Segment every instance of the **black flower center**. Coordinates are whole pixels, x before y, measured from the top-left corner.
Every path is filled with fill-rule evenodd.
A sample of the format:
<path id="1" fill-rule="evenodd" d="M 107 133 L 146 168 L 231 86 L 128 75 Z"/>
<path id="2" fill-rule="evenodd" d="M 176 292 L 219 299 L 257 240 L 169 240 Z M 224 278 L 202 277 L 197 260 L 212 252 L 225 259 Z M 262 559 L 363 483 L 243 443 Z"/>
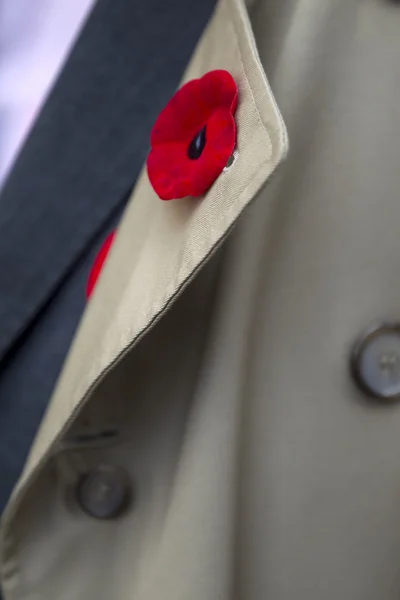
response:
<path id="1" fill-rule="evenodd" d="M 206 125 L 201 130 L 193 139 L 190 143 L 188 147 L 187 154 L 190 159 L 194 160 L 198 159 L 201 155 L 204 149 L 206 142 Z"/>

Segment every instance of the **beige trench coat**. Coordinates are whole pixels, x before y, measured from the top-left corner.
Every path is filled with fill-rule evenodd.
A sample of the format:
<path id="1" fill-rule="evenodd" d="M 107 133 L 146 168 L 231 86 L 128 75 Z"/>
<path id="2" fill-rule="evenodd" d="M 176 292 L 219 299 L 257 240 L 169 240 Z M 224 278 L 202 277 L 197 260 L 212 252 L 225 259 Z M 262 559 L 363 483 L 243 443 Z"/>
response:
<path id="1" fill-rule="evenodd" d="M 349 368 L 349 354 L 355 339 L 372 323 L 400 320 L 400 7 L 388 0 L 257 0 L 246 8 L 241 0 L 221 0 L 184 77 L 189 80 L 217 67 L 231 71 L 239 86 L 237 159 L 202 199 L 163 203 L 154 195 L 144 172 L 133 194 L 111 256 L 85 316 L 48 411 L 2 522 L 1 570 L 4 600 L 398 600 L 400 592 L 400 405 L 368 401 L 354 383 Z M 133 499 L 117 519 L 102 520 L 88 516 L 76 502 L 76 482 L 101 464 L 125 469 Z M 286 162 L 287 138 L 281 110 L 292 142 Z"/>

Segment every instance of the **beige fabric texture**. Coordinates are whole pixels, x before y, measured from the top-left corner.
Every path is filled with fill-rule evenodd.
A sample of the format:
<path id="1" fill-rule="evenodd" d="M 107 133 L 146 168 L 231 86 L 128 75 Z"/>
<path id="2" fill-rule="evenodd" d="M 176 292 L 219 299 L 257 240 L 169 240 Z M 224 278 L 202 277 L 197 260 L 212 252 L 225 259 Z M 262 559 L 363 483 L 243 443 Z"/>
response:
<path id="1" fill-rule="evenodd" d="M 283 159 L 287 149 L 286 131 L 258 57 L 248 17 L 241 0 L 221 0 L 194 54 L 183 81 L 199 77 L 211 69 L 228 69 L 238 84 L 239 102 L 236 114 L 237 130 L 236 160 L 230 168 L 223 172 L 206 195 L 200 199 L 189 198 L 169 203 L 161 202 L 152 189 L 144 170 L 130 201 L 104 274 L 87 311 L 56 391 L 34 444 L 22 476 L 3 519 L 3 584 L 6 598 L 22 597 L 32 585 L 37 590 L 38 582 L 49 567 L 45 562 L 35 571 L 36 561 L 43 562 L 37 541 L 29 541 L 23 524 L 32 507 L 38 508 L 42 500 L 35 500 L 37 491 L 52 495 L 39 481 L 53 469 L 64 473 L 62 489 L 74 467 L 64 469 L 73 451 L 64 456 L 65 438 L 83 406 L 94 399 L 99 386 L 125 354 L 151 329 L 223 241 L 242 212 Z M 71 593 L 73 572 L 66 567 L 64 591 L 57 591 L 62 582 L 52 581 L 57 571 L 56 566 L 41 585 L 40 597 L 80 597 L 91 581 L 94 591 L 81 597 L 102 597 L 105 592 L 104 584 L 95 581 L 97 565 L 93 564 L 93 570 L 88 570 L 86 583 L 76 580 L 77 590 Z M 73 457 L 76 476 L 84 469 L 85 460 L 81 459 Z M 55 547 L 51 551 L 51 563 L 62 561 L 63 551 L 59 553 Z M 126 591 L 114 592 L 110 588 L 109 593 L 113 598 L 125 597 Z M 74 550 L 72 561 L 83 564 L 78 551 Z M 127 431 L 123 442 L 129 442 L 132 433 Z M 119 429 L 126 417 L 122 408 Z M 25 556 L 29 549 L 34 552 L 32 559 Z M 81 552 L 86 553 L 87 549 L 80 543 Z M 37 523 L 40 516 L 34 515 L 33 522 Z M 172 340 L 175 336 L 172 331 L 168 337 Z M 108 530 L 104 526 L 101 536 Z"/>
<path id="2" fill-rule="evenodd" d="M 385 0 L 256 0 L 248 5 L 262 65 L 261 69 L 242 1 L 222 0 L 189 66 L 186 79 L 213 68 L 228 68 L 240 85 L 238 159 L 199 204 L 188 201 L 164 204 L 155 199 L 144 175 L 136 189 L 113 252 L 81 328 L 22 479 L 3 522 L 2 577 L 5 600 L 333 600 L 398 600 L 400 587 L 398 556 L 400 545 L 400 407 L 368 402 L 352 381 L 348 359 L 354 340 L 373 323 L 400 320 L 400 167 L 400 72 L 400 7 Z M 133 506 L 118 519 L 104 523 L 86 517 L 75 503 L 73 492 L 79 475 L 102 463 L 125 467 L 136 491 Z M 79 445 L 75 438 L 81 432 L 101 430 L 107 425 L 119 433 L 106 444 Z M 262 71 L 266 71 L 289 132 L 291 147 L 287 160 L 275 171 L 286 150 L 285 131 Z"/>

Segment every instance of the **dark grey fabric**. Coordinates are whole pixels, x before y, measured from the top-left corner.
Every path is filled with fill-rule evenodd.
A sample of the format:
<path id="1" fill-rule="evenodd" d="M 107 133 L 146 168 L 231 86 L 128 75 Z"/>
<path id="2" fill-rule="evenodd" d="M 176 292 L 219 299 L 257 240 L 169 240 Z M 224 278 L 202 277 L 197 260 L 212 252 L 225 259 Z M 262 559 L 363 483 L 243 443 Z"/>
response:
<path id="1" fill-rule="evenodd" d="M 3 361 L 0 376 L 0 465 L 1 469 L 0 488 L 0 504 L 3 509 L 22 466 L 25 457 L 47 405 L 51 393 L 69 347 L 80 316 L 86 304 L 85 291 L 87 276 L 96 253 L 103 241 L 102 235 L 75 267 L 40 315 L 29 328 Z"/>
<path id="2" fill-rule="evenodd" d="M 85 304 L 84 294 L 87 275 L 96 249 L 121 211 L 147 153 L 150 129 L 159 111 L 174 91 L 197 41 L 211 14 L 215 0 L 99 0 L 14 167 L 0 197 L 0 507 L 2 510 L 20 470 L 52 390 Z"/>

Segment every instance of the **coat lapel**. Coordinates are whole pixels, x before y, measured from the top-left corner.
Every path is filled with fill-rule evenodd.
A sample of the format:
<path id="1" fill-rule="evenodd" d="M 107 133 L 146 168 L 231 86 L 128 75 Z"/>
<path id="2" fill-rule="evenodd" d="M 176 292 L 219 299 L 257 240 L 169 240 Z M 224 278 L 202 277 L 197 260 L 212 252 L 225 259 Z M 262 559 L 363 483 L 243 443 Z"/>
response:
<path id="1" fill-rule="evenodd" d="M 192 3 L 185 0 L 174 0 L 165 6 L 164 0 L 148 0 L 138 3 L 131 0 L 99 0 L 92 13 L 25 145 L 0 197 L 0 360 L 45 305 L 109 217 L 126 201 L 147 151 L 149 132 L 156 115 L 176 86 L 193 49 L 211 13 L 214 0 L 204 0 Z"/>
<path id="2" fill-rule="evenodd" d="M 189 198 L 165 203 L 157 198 L 143 172 L 130 201 L 112 252 L 82 323 L 81 328 L 15 494 L 35 471 L 57 438 L 62 435 L 68 423 L 84 402 L 92 398 L 110 368 L 152 328 L 227 235 L 241 214 L 284 157 L 287 147 L 286 132 L 257 55 L 247 15 L 242 0 L 220 0 L 217 10 L 202 39 L 186 72 L 185 80 L 195 78 L 212 69 L 221 68 L 231 72 L 239 86 L 239 105 L 236 115 L 238 131 L 238 158 L 232 167 L 221 175 L 206 195 L 200 199 Z M 10 511 L 19 503 L 11 503 Z"/>

